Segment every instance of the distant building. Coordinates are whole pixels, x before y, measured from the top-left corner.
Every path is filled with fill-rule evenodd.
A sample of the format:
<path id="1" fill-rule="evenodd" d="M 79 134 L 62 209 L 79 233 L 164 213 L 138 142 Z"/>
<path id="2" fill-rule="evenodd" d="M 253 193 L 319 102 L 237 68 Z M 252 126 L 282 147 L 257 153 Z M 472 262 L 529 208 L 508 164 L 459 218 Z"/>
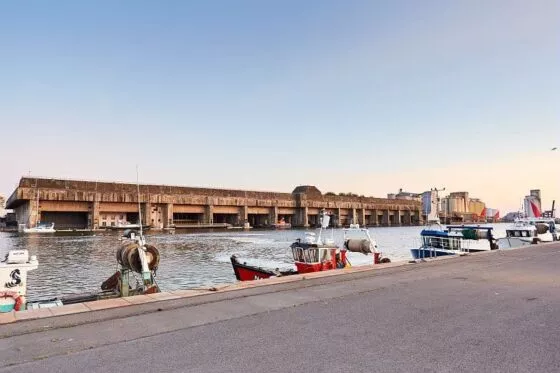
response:
<path id="1" fill-rule="evenodd" d="M 437 200 L 437 191 L 430 191 L 419 193 L 407 192 L 400 188 L 398 193 L 393 193 L 387 194 L 387 198 L 389 199 L 410 200 L 415 201 L 422 202 L 422 215 L 424 220 L 431 216 L 431 220 L 435 219 L 439 204 Z"/>
<path id="2" fill-rule="evenodd" d="M 484 202 L 477 198 L 474 198 L 469 200 L 468 205 L 468 212 L 473 214 L 483 219 L 486 219 L 486 207 Z"/>
<path id="3" fill-rule="evenodd" d="M 2 195 L 0 195 L 0 218 L 5 218 L 6 216 L 8 211 L 5 209 L 6 203 L 6 198 Z"/>
<path id="4" fill-rule="evenodd" d="M 512 222 L 521 217 L 522 213 L 518 212 L 509 212 L 502 218 L 501 219 L 502 222 Z"/>
<path id="5" fill-rule="evenodd" d="M 422 199 L 422 193 L 413 193 L 404 191 L 402 190 L 404 189 L 400 188 L 398 193 L 394 194 L 388 194 L 388 199 L 395 199 L 408 200 L 421 201 Z"/>
<path id="6" fill-rule="evenodd" d="M 487 208 L 485 209 L 486 215 L 486 221 L 489 222 L 496 222 L 500 221 L 500 214 L 499 210 L 492 208 Z"/>
<path id="7" fill-rule="evenodd" d="M 541 194 L 540 190 L 536 189 L 537 190 L 531 190 L 529 195 L 524 197 L 523 205 L 524 213 L 526 217 L 541 217 L 542 215 L 541 198 Z"/>
<path id="8" fill-rule="evenodd" d="M 555 211 L 551 210 L 545 210 L 542 214 L 543 217 L 548 218 L 555 218 Z"/>
<path id="9" fill-rule="evenodd" d="M 477 198 L 470 198 L 468 192 L 451 192 L 448 196 L 441 199 L 441 214 L 440 214 L 445 222 L 475 222 L 486 221 L 487 215 L 485 211 L 486 207 L 484 202 Z"/>
<path id="10" fill-rule="evenodd" d="M 6 227 L 6 219 L 8 212 L 5 208 L 6 202 L 6 200 L 4 196 L 0 195 L 0 228 L 2 228 Z"/>
<path id="11" fill-rule="evenodd" d="M 440 204 L 440 200 L 438 197 L 438 190 L 430 190 L 422 193 L 422 213 L 425 220 L 430 221 L 435 220 L 438 216 L 441 208 Z"/>

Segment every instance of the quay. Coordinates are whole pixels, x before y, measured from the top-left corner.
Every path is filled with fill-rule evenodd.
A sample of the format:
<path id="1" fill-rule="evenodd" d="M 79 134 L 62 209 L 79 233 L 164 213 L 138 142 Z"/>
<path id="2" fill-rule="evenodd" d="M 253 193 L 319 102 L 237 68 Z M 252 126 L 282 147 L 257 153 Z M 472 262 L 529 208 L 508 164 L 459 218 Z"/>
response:
<path id="1" fill-rule="evenodd" d="M 136 184 L 22 177 L 17 187 L 7 201 L 7 208 L 15 211 L 18 224 L 55 223 L 56 229 L 82 229 L 95 230 L 119 226 L 119 222 L 138 222 L 138 201 L 142 214 L 142 224 L 155 229 L 242 226 L 247 223 L 255 227 L 269 227 L 281 220 L 295 227 L 318 226 L 319 212 L 323 209 L 332 216 L 333 226 L 347 226 L 352 222 L 367 226 L 385 226 L 418 225 L 422 223 L 421 202 L 417 201 L 342 195 L 322 194 L 315 186 L 298 186 L 290 193 L 265 192 L 156 185 L 140 185 L 138 194 Z"/>
<path id="2" fill-rule="evenodd" d="M 417 263 L 395 263 L 255 281 L 210 289 L 189 290 L 120 299 L 127 304 L 91 303 L 86 312 L 77 309 L 55 317 L 54 308 L 41 317 L 20 320 L 0 326 L 0 372 L 38 371 L 47 372 L 72 372 L 78 369 L 89 372 L 127 372 L 150 371 L 175 372 L 293 372 L 303 370 L 311 372 L 474 372 L 557 372 L 560 368 L 560 326 L 557 321 L 560 317 L 560 243 L 550 243 L 513 250 L 500 250 Z"/>

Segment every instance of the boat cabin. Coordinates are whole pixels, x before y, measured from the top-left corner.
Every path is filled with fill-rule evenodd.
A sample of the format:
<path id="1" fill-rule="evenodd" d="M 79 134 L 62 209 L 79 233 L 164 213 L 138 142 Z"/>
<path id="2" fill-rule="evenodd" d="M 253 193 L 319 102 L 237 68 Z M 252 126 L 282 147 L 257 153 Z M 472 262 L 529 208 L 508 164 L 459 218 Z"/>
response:
<path id="1" fill-rule="evenodd" d="M 535 226 L 529 225 L 524 225 L 526 226 L 521 226 L 510 228 L 511 229 L 506 229 L 506 237 L 532 238 L 537 237 L 537 230 Z"/>
<path id="2" fill-rule="evenodd" d="M 462 242 L 463 237 L 460 233 L 456 232 L 452 232 L 432 230 L 423 230 L 421 233 L 422 247 L 427 247 L 444 249 L 451 250 L 459 250 L 463 249 Z"/>
<path id="3" fill-rule="evenodd" d="M 459 225 L 453 226 L 451 225 L 442 230 L 426 229 L 421 232 L 422 243 L 422 247 L 451 250 L 467 251 L 471 250 L 470 241 L 487 240 L 490 244 L 490 249 L 496 249 L 493 245 L 494 238 L 492 234 L 493 227 Z"/>
<path id="4" fill-rule="evenodd" d="M 291 245 L 292 253 L 293 257 L 298 273 L 304 273 L 321 271 L 339 268 L 344 268 L 346 265 L 346 253 L 343 249 L 342 252 L 338 247 L 333 244 L 327 244 L 303 242 L 299 239 Z"/>

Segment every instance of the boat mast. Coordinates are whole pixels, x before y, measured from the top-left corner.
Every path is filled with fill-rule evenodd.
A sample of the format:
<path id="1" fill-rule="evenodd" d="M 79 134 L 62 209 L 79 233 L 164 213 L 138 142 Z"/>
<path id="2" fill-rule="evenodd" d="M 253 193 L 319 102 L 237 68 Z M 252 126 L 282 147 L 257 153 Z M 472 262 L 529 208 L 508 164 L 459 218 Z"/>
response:
<path id="1" fill-rule="evenodd" d="M 139 178 L 138 165 L 136 166 L 137 186 L 137 196 L 138 204 L 139 222 L 139 226 L 140 234 L 141 238 L 143 236 L 142 217 L 141 210 L 140 195 L 139 182 Z"/>
<path id="2" fill-rule="evenodd" d="M 137 166 L 137 190 L 138 208 L 140 223 L 140 233 L 138 239 L 138 252 L 142 268 L 142 274 L 144 289 L 145 290 L 152 285 L 152 277 L 151 273 L 146 256 L 145 238 L 143 236 L 142 220 L 140 198 L 139 180 L 138 173 L 138 164 Z"/>

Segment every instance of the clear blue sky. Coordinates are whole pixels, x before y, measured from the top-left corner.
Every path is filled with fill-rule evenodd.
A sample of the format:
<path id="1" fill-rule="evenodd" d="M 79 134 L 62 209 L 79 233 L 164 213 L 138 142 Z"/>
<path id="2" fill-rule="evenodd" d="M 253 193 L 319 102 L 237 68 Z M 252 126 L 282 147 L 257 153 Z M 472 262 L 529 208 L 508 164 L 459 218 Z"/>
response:
<path id="1" fill-rule="evenodd" d="M 558 1 L 476 0 L 454 1 L 342 1 L 338 0 L 274 1 L 46 1 L 0 2 L 0 119 L 1 133 L 0 193 L 9 195 L 22 175 L 134 181 L 136 164 L 140 165 L 141 181 L 168 184 L 289 191 L 298 184 L 315 184 L 320 190 L 382 196 L 401 187 L 416 192 L 443 185 L 449 190 L 468 190 L 492 207 L 514 209 L 530 188 L 542 187 L 545 198 L 560 197 L 559 169 L 560 155 L 547 150 L 560 144 L 560 6 Z"/>

